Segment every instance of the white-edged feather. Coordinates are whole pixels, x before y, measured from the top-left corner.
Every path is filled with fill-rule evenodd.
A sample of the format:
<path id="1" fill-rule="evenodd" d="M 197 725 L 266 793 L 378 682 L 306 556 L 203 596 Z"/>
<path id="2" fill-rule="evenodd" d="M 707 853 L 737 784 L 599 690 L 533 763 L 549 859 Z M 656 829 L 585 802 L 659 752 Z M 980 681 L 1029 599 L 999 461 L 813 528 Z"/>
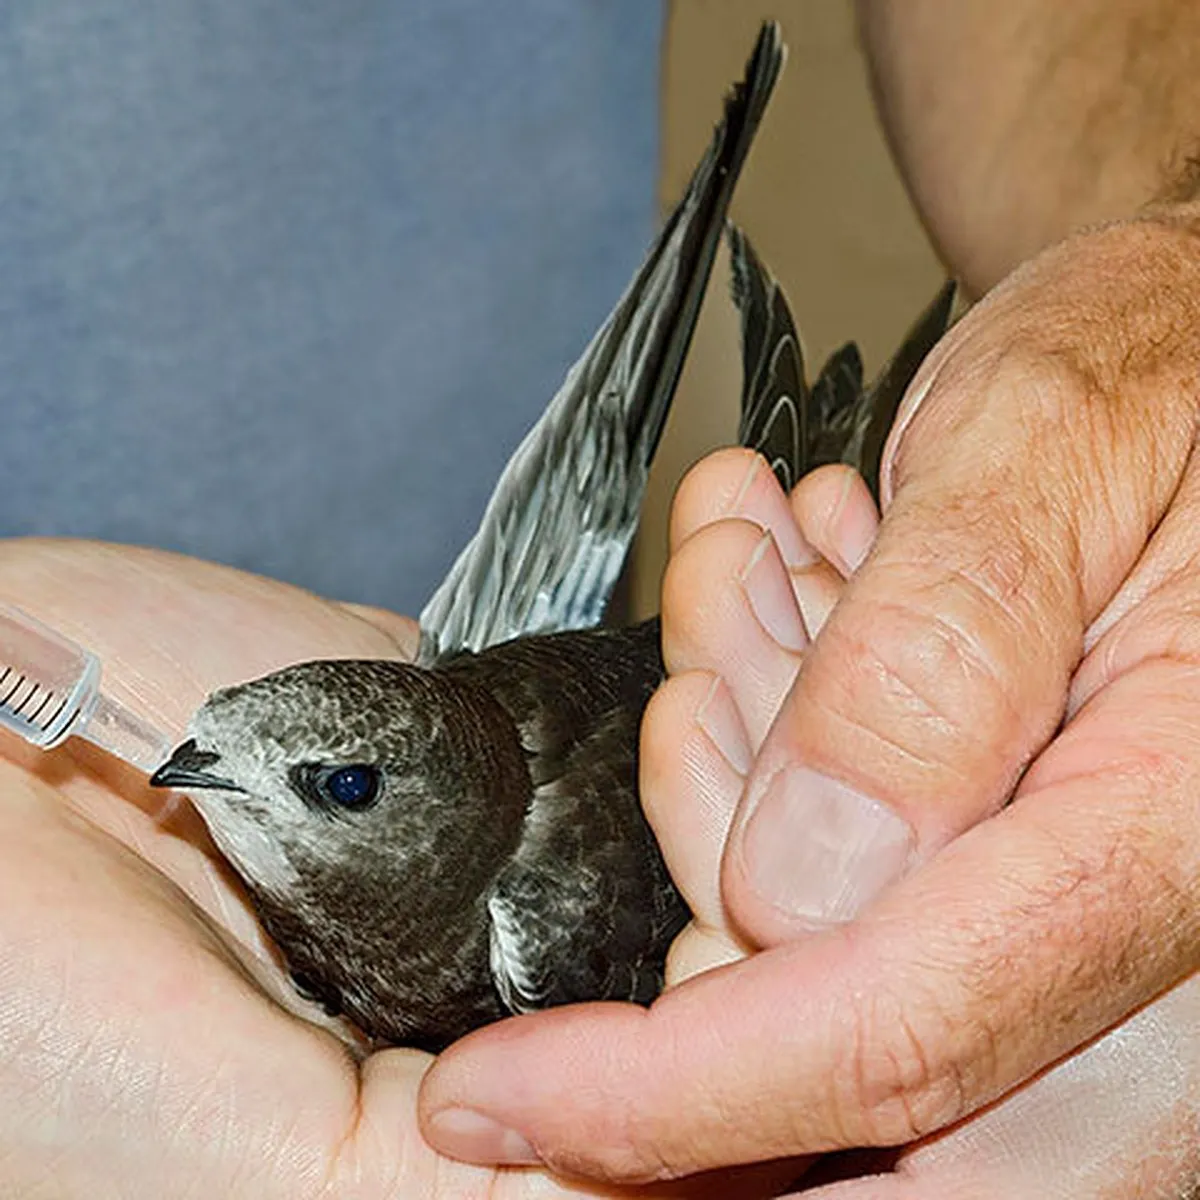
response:
<path id="1" fill-rule="evenodd" d="M 421 613 L 421 661 L 427 663 L 459 650 L 475 650 L 524 635 L 598 625 L 624 562 L 639 517 L 650 463 L 665 421 L 723 229 L 732 190 L 784 61 L 779 27 L 769 22 L 760 35 L 743 81 L 727 99 L 724 117 L 686 192 L 627 291 L 503 471 L 477 531 Z"/>
<path id="2" fill-rule="evenodd" d="M 544 1006 L 545 988 L 533 972 L 533 964 L 541 960 L 528 934 L 529 921 L 522 925 L 520 912 L 502 896 L 494 895 L 489 898 L 487 906 L 491 924 L 489 943 L 489 964 L 492 976 L 503 1003 L 512 1012 L 518 1014 L 536 1011 Z"/>

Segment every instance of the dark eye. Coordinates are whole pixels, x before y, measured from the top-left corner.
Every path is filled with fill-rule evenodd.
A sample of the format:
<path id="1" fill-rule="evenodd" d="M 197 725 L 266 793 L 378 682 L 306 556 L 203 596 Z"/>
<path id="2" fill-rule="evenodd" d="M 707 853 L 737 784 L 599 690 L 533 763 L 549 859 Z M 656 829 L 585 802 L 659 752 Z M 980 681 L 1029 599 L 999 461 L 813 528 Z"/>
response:
<path id="1" fill-rule="evenodd" d="M 332 805 L 344 809 L 359 810 L 368 807 L 376 798 L 379 787 L 379 774 L 377 768 L 368 764 L 353 764 L 329 769 L 318 778 L 317 785 L 324 798 Z"/>
<path id="2" fill-rule="evenodd" d="M 340 811 L 360 811 L 370 807 L 378 797 L 381 785 L 381 774 L 379 768 L 371 764 L 332 765 L 320 763 L 301 763 L 288 768 L 288 780 L 294 791 L 313 809 L 329 814 Z"/>

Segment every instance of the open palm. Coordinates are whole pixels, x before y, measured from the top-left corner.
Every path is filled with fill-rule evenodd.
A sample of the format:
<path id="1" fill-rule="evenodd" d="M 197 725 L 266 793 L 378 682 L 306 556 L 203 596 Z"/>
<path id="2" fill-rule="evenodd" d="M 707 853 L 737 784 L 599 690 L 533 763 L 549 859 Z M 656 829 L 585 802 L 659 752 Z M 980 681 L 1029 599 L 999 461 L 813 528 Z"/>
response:
<path id="1" fill-rule="evenodd" d="M 413 1051 L 391 1050 L 360 1060 L 344 1043 L 297 1007 L 235 881 L 225 872 L 189 809 L 163 814 L 163 797 L 134 772 L 77 742 L 44 756 L 5 740 L 0 759 L 0 1195 L 29 1197 L 122 1196 L 251 1198 L 485 1196 L 498 1198 L 604 1195 L 590 1186 L 577 1189 L 538 1171 L 476 1168 L 441 1159 L 420 1139 L 415 1116 L 416 1091 L 430 1059 Z M 81 542 L 0 542 L 0 595 L 97 651 L 106 665 L 106 686 L 128 705 L 177 735 L 207 691 L 300 659 L 350 656 L 395 657 L 410 653 L 416 627 L 403 619 L 326 601 L 289 586 L 178 556 Z"/>

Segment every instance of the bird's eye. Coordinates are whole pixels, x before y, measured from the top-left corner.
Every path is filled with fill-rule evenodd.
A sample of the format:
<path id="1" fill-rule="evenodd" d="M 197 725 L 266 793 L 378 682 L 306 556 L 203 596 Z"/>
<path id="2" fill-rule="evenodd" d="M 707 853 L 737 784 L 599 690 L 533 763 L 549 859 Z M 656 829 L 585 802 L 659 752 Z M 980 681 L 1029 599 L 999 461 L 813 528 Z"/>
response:
<path id="1" fill-rule="evenodd" d="M 328 813 L 339 811 L 359 811 L 369 808 L 379 796 L 381 777 L 379 768 L 371 764 L 330 765 L 319 763 L 303 763 L 292 766 L 288 772 L 289 783 L 301 798 L 314 809 Z"/>
<path id="2" fill-rule="evenodd" d="M 379 786 L 379 773 L 375 766 L 367 764 L 354 764 L 334 768 L 325 773 L 318 785 L 325 798 L 334 806 L 345 809 L 358 810 L 368 807 L 376 798 Z"/>
<path id="3" fill-rule="evenodd" d="M 364 809 L 373 802 L 379 791 L 379 771 L 365 763 L 355 763 L 348 767 L 337 767 L 324 773 L 317 785 L 324 798 L 337 809 Z"/>

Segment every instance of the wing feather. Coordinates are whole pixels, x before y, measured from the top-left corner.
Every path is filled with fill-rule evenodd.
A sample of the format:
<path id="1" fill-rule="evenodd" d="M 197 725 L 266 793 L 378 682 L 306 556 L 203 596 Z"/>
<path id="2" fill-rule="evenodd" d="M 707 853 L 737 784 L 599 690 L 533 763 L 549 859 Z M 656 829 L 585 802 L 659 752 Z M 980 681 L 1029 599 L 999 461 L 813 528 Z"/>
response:
<path id="1" fill-rule="evenodd" d="M 780 71 L 785 53 L 777 24 L 764 25 L 742 81 L 727 98 L 723 118 L 680 203 L 668 221 L 630 287 L 502 473 L 479 528 L 421 614 L 423 662 L 463 649 L 474 650 L 524 634 L 589 627 L 599 622 L 636 529 L 650 464 L 660 437 L 695 324 L 725 220 L 731 194 Z"/>
<path id="2" fill-rule="evenodd" d="M 741 317 L 743 372 L 742 416 L 739 431 L 740 443 L 762 452 L 787 491 L 808 472 L 826 463 L 843 463 L 856 467 L 877 497 L 878 475 L 884 445 L 901 400 L 918 367 L 948 327 L 955 297 L 954 283 L 946 283 L 904 337 L 902 344 L 869 387 L 864 385 L 862 361 L 856 344 L 848 343 L 830 356 L 812 387 L 807 386 L 801 343 L 783 290 L 764 265 L 744 232 L 731 225 L 728 232 L 732 262 L 732 293 Z"/>

